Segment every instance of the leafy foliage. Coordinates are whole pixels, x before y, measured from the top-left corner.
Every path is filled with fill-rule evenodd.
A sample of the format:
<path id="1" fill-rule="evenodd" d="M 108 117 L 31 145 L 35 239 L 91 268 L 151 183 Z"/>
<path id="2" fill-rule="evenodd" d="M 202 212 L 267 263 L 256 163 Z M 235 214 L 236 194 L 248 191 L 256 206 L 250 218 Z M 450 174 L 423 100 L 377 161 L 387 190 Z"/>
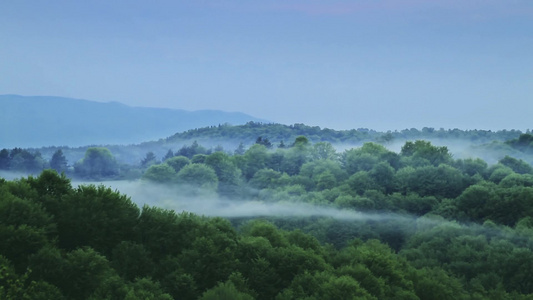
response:
<path id="1" fill-rule="evenodd" d="M 527 161 L 505 155 L 492 165 L 479 158 L 454 159 L 447 147 L 420 140 L 406 142 L 398 154 L 373 141 L 339 153 L 325 141 L 313 142 L 322 134 L 344 138 L 342 133 L 304 126 L 293 126 L 291 133 L 303 131 L 312 133 L 309 137 L 298 135 L 288 139 L 283 133 L 286 127 L 246 124 L 251 131 L 279 129 L 279 136 L 264 135 L 255 145 L 232 154 L 219 147 L 213 152 L 195 143 L 169 155 L 164 162 L 155 162 L 155 152 L 146 155 L 142 178 L 146 181 L 173 186 L 181 194 L 228 198 L 234 201 L 285 202 L 313 205 L 330 212 L 332 217 L 319 216 L 286 218 L 280 217 L 240 219 L 210 218 L 147 206 L 140 208 L 127 196 L 103 186 L 87 185 L 73 187 L 65 174 L 59 175 L 55 170 L 45 170 L 37 177 L 32 176 L 11 181 L 0 180 L 0 298 L 5 299 L 417 299 L 528 299 L 532 297 L 533 225 L 533 169 Z M 109 149 L 92 147 L 75 166 L 77 175 L 93 178 L 113 177 L 125 168 L 117 163 Z M 12 167 L 11 152 L 1 150 L 0 163 Z M 355 130 L 350 137 L 375 136 L 375 131 Z M 275 149 L 267 144 L 282 139 L 293 142 Z M 221 126 L 217 133 L 233 132 L 234 127 Z M 521 136 L 512 145 L 527 143 L 528 137 Z M 401 133 L 392 133 L 382 140 L 389 142 Z M 433 135 L 440 131 L 423 131 L 419 134 Z M 447 131 L 459 135 L 466 132 Z"/>
<path id="2" fill-rule="evenodd" d="M 88 148 L 83 159 L 79 161 L 74 165 L 74 169 L 76 174 L 81 177 L 97 179 L 102 178 L 107 178 L 112 177 L 118 174 L 118 164 L 109 149 L 101 147 L 91 147 L 93 148 Z"/>

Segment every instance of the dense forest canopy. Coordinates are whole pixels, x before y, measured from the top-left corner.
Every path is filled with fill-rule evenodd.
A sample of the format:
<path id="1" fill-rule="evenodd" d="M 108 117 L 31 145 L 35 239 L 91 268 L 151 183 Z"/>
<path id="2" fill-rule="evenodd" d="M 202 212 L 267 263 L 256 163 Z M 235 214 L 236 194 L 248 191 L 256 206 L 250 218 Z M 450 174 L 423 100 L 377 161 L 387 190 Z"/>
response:
<path id="1" fill-rule="evenodd" d="M 366 142 L 357 147 L 340 150 L 330 142 L 303 134 L 289 139 L 264 134 L 254 137 L 250 146 L 242 143 L 228 151 L 222 146 L 211 148 L 197 141 L 177 148 L 146 152 L 135 166 L 120 162 L 112 147 L 87 147 L 84 157 L 72 164 L 65 156 L 66 149 L 57 149 L 48 162 L 31 149 L 5 149 L 0 152 L 0 164 L 10 170 L 16 165 L 41 174 L 10 180 L 0 179 L 0 299 L 531 299 L 533 294 L 533 166 L 526 160 L 532 139 L 529 133 L 515 133 L 508 139 L 475 146 L 500 148 L 501 157 L 490 163 L 480 158 L 458 158 L 445 146 L 421 139 L 405 140 L 397 152 L 388 149 L 385 141 Z M 147 198 L 164 198 L 156 206 L 144 205 L 137 194 L 124 194 L 103 185 L 74 185 L 68 176 L 89 180 L 129 178 L 144 191 Z M 200 208 L 197 214 L 173 209 L 184 203 L 200 207 L 206 203 L 217 203 L 218 209 Z M 267 124 L 246 124 L 250 127 L 269 128 Z M 226 130 L 221 126 L 209 131 Z"/>

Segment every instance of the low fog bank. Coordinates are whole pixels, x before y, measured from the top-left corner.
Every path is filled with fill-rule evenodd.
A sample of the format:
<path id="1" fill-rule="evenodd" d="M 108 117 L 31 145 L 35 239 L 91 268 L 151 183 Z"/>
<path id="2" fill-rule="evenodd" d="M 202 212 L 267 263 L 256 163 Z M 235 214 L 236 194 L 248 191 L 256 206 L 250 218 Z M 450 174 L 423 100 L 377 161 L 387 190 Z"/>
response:
<path id="1" fill-rule="evenodd" d="M 221 198 L 212 192 L 208 192 L 185 186 L 173 186 L 150 183 L 142 180 L 129 181 L 125 180 L 117 181 L 77 181 L 73 180 L 71 185 L 75 188 L 81 185 L 101 185 L 126 195 L 140 208 L 146 205 L 172 210 L 178 213 L 187 212 L 210 217 L 237 218 L 299 218 L 322 217 L 347 222 L 360 222 L 383 223 L 394 227 L 397 232 L 411 232 L 441 226 L 450 226 L 463 229 L 474 230 L 479 233 L 502 235 L 510 234 L 504 227 L 488 226 L 473 223 L 468 224 L 447 220 L 440 216 L 432 215 L 418 217 L 412 215 L 388 212 L 361 212 L 345 209 L 341 209 L 330 206 L 323 206 L 300 202 L 273 202 L 241 199 L 235 200 Z M 28 175 L 11 172 L 0 172 L 0 176 L 8 180 L 18 179 Z"/>
<path id="2" fill-rule="evenodd" d="M 213 194 L 199 192 L 191 188 L 161 185 L 138 180 L 136 181 L 77 182 L 73 182 L 73 186 L 90 184 L 103 185 L 127 195 L 140 207 L 147 205 L 173 210 L 179 213 L 184 211 L 211 217 L 237 218 L 276 217 L 328 217 L 339 221 L 358 222 L 374 221 L 379 222 L 392 222 L 398 226 L 397 230 L 407 230 L 408 226 L 412 231 L 413 227 L 418 228 L 453 223 L 437 216 L 425 217 L 417 217 L 405 214 L 389 213 L 369 213 L 305 203 L 283 202 L 265 202 L 253 200 L 237 200 L 223 199 Z"/>
<path id="3" fill-rule="evenodd" d="M 225 217 L 229 218 L 252 217 L 307 217 L 316 216 L 331 217 L 340 220 L 374 220 L 399 219 L 407 220 L 412 218 L 404 216 L 389 214 L 370 214 L 303 203 L 283 202 L 272 203 L 252 200 L 232 200 L 220 198 L 213 194 L 198 191 L 191 188 L 161 185 L 138 180 L 139 181 L 116 181 L 94 182 L 73 182 L 73 186 L 92 184 L 105 186 L 127 195 L 140 207 L 144 205 L 155 206 L 167 209 L 171 209 L 177 212 L 185 211 L 194 213 L 199 215 Z"/>
<path id="4" fill-rule="evenodd" d="M 485 161 L 490 165 L 496 164 L 496 163 L 507 155 L 522 159 L 527 160 L 521 152 L 511 149 L 507 149 L 503 152 L 484 147 L 486 144 L 481 143 L 469 142 L 459 139 L 433 139 L 421 138 L 420 140 L 428 141 L 435 146 L 441 147 L 443 146 L 447 148 L 454 159 L 466 159 L 470 158 L 474 159 L 479 158 Z M 418 139 L 398 139 L 393 141 L 384 143 L 377 143 L 382 145 L 388 150 L 399 154 L 405 143 L 409 141 L 413 142 Z M 355 143 L 332 143 L 337 153 L 342 153 L 347 150 L 362 147 L 366 141 L 365 142 Z"/>
<path id="5" fill-rule="evenodd" d="M 466 234 L 485 235 L 493 237 L 497 236 L 507 239 L 530 241 L 531 237 L 515 232 L 504 226 L 498 226 L 491 222 L 487 224 L 467 223 L 449 220 L 437 215 L 418 216 L 389 212 L 374 212 L 370 213 L 304 203 L 286 202 L 269 202 L 222 199 L 213 194 L 202 194 L 190 188 L 182 188 L 154 184 L 138 180 L 140 181 L 120 181 L 100 182 L 104 186 L 109 187 L 129 196 L 134 203 L 141 207 L 145 205 L 158 207 L 173 210 L 178 213 L 187 212 L 210 217 L 221 217 L 231 219 L 266 218 L 330 218 L 337 221 L 346 222 L 345 226 L 351 226 L 355 223 L 365 223 L 378 231 L 383 230 L 393 232 L 400 235 L 407 234 L 409 235 L 430 230 L 437 234 L 442 230 L 460 231 Z M 82 184 L 79 182 L 72 185 Z"/>

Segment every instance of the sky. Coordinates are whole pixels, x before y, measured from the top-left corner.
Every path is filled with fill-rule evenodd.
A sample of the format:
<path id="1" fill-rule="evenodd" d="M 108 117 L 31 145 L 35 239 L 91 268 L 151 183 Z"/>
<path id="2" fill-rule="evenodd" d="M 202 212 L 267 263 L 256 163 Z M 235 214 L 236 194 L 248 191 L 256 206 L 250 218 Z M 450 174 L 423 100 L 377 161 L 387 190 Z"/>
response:
<path id="1" fill-rule="evenodd" d="M 120 0 L 60 1 L 18 0 L 0 2 L 0 94 L 59 96 L 106 102 L 115 101 L 134 106 L 159 107 L 193 110 L 212 109 L 243 112 L 264 119 L 285 124 L 301 123 L 335 129 L 369 128 L 381 131 L 428 127 L 451 129 L 532 129 L 533 97 L 533 0 L 359 0 L 345 1 L 327 0 L 205 1 L 152 1 Z"/>

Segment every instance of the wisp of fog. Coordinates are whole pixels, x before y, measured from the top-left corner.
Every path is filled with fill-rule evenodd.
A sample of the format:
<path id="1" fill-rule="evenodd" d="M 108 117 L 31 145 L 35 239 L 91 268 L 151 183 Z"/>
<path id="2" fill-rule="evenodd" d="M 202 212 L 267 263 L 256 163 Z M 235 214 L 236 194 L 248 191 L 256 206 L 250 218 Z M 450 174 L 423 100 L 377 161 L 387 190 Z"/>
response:
<path id="1" fill-rule="evenodd" d="M 129 196 L 140 208 L 144 205 L 155 206 L 180 212 L 184 211 L 206 216 L 232 218 L 275 217 L 329 217 L 341 221 L 388 221 L 411 222 L 416 221 L 417 225 L 436 225 L 443 222 L 443 219 L 417 218 L 413 216 L 390 213 L 369 213 L 305 203 L 285 202 L 266 202 L 254 200 L 236 200 L 224 199 L 212 194 L 201 193 L 194 195 L 193 188 L 171 186 L 151 183 L 140 180 L 138 181 L 109 181 L 97 183 L 93 182 L 89 184 L 100 184 L 109 187 Z M 73 182 L 73 185 L 88 184 L 84 182 Z"/>

